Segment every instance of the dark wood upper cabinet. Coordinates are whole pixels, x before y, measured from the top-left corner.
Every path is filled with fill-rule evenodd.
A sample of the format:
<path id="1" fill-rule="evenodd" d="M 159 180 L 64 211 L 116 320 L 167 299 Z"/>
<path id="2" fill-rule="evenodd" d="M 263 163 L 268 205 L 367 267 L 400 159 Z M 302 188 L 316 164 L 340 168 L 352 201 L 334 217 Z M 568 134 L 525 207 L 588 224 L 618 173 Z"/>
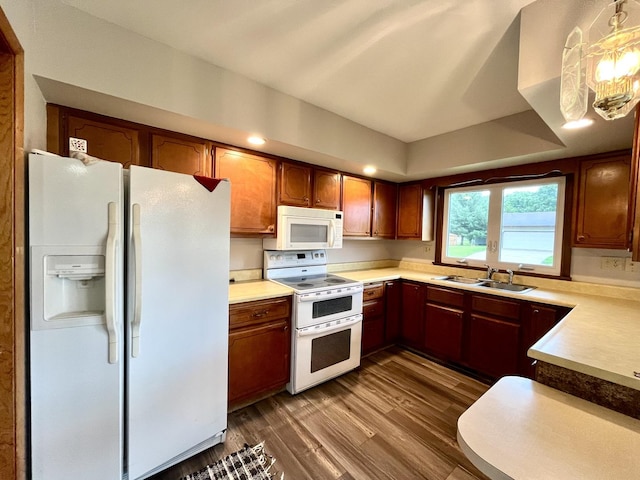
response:
<path id="1" fill-rule="evenodd" d="M 383 238 L 395 238 L 396 228 L 397 187 L 397 185 L 388 182 L 374 181 L 373 206 L 373 213 L 372 236 Z"/>
<path id="2" fill-rule="evenodd" d="M 220 178 L 228 178 L 231 183 L 231 233 L 246 234 L 271 234 L 275 233 L 276 211 L 276 192 L 277 160 L 240 152 L 223 148 L 215 148 L 215 177 Z"/>
<path id="3" fill-rule="evenodd" d="M 422 239 L 423 211 L 423 189 L 421 183 L 415 183 L 411 184 L 403 184 L 399 186 L 398 191 L 397 237 L 399 239 Z"/>
<path id="4" fill-rule="evenodd" d="M 312 167 L 301 164 L 282 161 L 280 164 L 279 171 L 279 189 L 278 204 L 304 207 L 308 207 L 312 206 L 311 192 L 312 174 Z"/>
<path id="5" fill-rule="evenodd" d="M 344 216 L 343 223 L 343 236 L 369 236 L 371 232 L 372 198 L 372 182 L 366 179 L 344 175 L 342 181 L 342 191 Z"/>
<path id="6" fill-rule="evenodd" d="M 573 245 L 578 247 L 627 249 L 628 243 L 628 232 L 627 215 L 629 203 L 629 184 L 631 165 L 631 156 L 626 154 L 612 157 L 600 157 L 581 160 L 579 174 L 579 183 L 577 195 L 576 222 Z"/>
<path id="7" fill-rule="evenodd" d="M 202 140 L 191 140 L 184 138 L 164 135 L 152 134 L 151 164 L 153 168 L 185 174 L 204 176 L 211 176 L 212 172 L 212 158 L 210 154 L 210 146 L 209 142 Z"/>
<path id="8" fill-rule="evenodd" d="M 314 169 L 313 180 L 313 207 L 334 210 L 341 210 L 341 196 L 342 176 L 340 172 L 322 169 Z"/>
<path id="9" fill-rule="evenodd" d="M 126 168 L 132 165 L 148 165 L 140 156 L 140 136 L 138 130 L 115 124 L 106 123 L 93 119 L 84 118 L 73 115 L 67 115 L 67 135 L 63 135 L 60 154 L 69 155 L 69 137 L 81 139 L 87 141 L 87 154 L 102 159 L 120 163 Z"/>

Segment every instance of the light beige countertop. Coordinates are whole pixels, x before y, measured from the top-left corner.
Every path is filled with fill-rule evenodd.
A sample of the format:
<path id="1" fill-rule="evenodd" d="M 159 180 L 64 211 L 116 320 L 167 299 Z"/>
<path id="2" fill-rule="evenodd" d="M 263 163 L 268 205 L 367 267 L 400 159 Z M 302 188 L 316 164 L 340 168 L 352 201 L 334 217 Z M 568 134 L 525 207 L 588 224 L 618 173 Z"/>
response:
<path id="1" fill-rule="evenodd" d="M 234 283 L 230 283 L 229 288 L 229 304 L 233 304 L 274 298 L 292 295 L 293 291 L 291 288 L 269 281 L 261 280 L 250 281 Z"/>
<path id="2" fill-rule="evenodd" d="M 485 287 L 461 284 L 435 279 L 440 276 L 452 274 L 472 276 L 472 271 L 423 264 L 401 263 L 399 268 L 376 268 L 361 270 L 349 270 L 330 265 L 330 272 L 365 283 L 392 280 L 399 278 L 534 302 L 573 307 L 572 311 L 555 327 L 529 350 L 528 355 L 533 358 L 635 389 L 640 391 L 640 378 L 634 377 L 634 372 L 640 372 L 640 288 L 618 287 L 516 276 L 513 282 L 537 286 L 534 290 L 522 293 L 489 290 Z M 291 289 L 266 281 L 257 281 L 230 284 L 230 303 L 270 298 L 292 294 Z"/>
<path id="3" fill-rule="evenodd" d="M 465 412 L 458 419 L 458 442 L 465 455 L 484 473 L 493 479 L 546 479 L 631 479 L 640 477 L 640 421 L 527 379 L 518 377 L 503 377 Z"/>

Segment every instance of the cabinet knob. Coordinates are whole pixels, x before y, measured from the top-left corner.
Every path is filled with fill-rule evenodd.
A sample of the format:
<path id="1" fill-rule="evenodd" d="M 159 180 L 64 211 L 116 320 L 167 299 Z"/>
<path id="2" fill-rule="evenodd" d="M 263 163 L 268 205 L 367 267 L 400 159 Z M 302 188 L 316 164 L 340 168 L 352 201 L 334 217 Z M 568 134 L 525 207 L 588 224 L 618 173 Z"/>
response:
<path id="1" fill-rule="evenodd" d="M 269 232 L 273 232 L 275 228 L 274 225 L 269 225 L 267 228 L 267 229 Z"/>
<path id="2" fill-rule="evenodd" d="M 286 331 L 284 332 L 288 331 L 288 325 L 286 325 L 283 327 L 283 331 Z"/>
<path id="3" fill-rule="evenodd" d="M 316 199 L 316 202 L 314 203 L 318 204 L 322 201 L 320 199 Z"/>
<path id="4" fill-rule="evenodd" d="M 541 312 L 537 309 L 534 309 L 533 312 L 533 314 L 537 314 L 536 315 L 540 313 Z"/>
<path id="5" fill-rule="evenodd" d="M 305 196 L 304 198 L 303 196 L 303 200 L 306 202 L 310 201 L 309 200 L 309 198 Z"/>
<path id="6" fill-rule="evenodd" d="M 577 237 L 577 241 L 580 242 L 581 242 L 585 241 L 585 237 L 584 235 L 580 235 Z"/>

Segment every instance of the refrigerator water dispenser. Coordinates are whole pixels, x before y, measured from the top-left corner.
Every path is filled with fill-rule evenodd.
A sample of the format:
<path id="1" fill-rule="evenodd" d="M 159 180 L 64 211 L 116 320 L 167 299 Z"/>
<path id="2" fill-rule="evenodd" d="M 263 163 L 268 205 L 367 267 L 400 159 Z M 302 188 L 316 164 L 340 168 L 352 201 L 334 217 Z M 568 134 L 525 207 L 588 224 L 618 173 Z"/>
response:
<path id="1" fill-rule="evenodd" d="M 45 265 L 44 294 L 44 320 L 49 321 L 61 320 L 67 318 L 103 315 L 105 302 L 104 266 L 105 258 L 100 255 L 93 256 L 79 255 L 47 255 L 44 259 Z"/>
<path id="2" fill-rule="evenodd" d="M 105 286 L 105 260 L 104 249 L 100 247 L 32 247 L 32 292 L 41 292 L 37 295 L 32 295 L 32 328 L 37 329 L 59 328 L 104 323 L 104 317 L 106 297 Z"/>

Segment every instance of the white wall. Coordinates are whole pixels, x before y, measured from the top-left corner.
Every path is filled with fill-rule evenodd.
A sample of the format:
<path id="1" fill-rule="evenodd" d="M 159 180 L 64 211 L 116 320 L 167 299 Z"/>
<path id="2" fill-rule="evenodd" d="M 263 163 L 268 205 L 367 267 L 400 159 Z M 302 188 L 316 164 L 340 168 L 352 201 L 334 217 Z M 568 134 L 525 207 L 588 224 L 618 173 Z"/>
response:
<path id="1" fill-rule="evenodd" d="M 152 113 L 153 125 L 183 132 L 197 123 L 198 134 L 217 141 L 238 144 L 250 133 L 258 132 L 271 140 L 265 150 L 282 148 L 297 153 L 297 159 L 304 160 L 312 152 L 334 167 L 345 165 L 359 172 L 363 163 L 374 163 L 382 166 L 381 170 L 402 176 L 406 168 L 406 147 L 404 143 L 216 66 L 126 30 L 54 0 L 0 0 L 0 5 L 14 28 L 25 50 L 26 104 L 26 148 L 45 148 L 44 100 L 33 80 L 38 79 L 46 95 L 46 100 L 80 108 L 90 103 L 96 112 L 138 121 L 137 115 Z"/>
<path id="2" fill-rule="evenodd" d="M 352 240 L 346 239 L 342 249 L 328 250 L 328 262 L 332 264 L 373 261 L 374 260 L 406 260 L 428 264 L 434 261 L 434 242 L 426 242 L 407 240 Z M 574 281 L 624 286 L 640 288 L 640 262 L 637 272 L 602 270 L 602 257 L 617 257 L 623 259 L 630 258 L 630 253 L 619 250 L 572 248 L 571 276 Z M 262 269 L 263 265 L 262 250 L 262 239 L 232 238 L 231 243 L 231 270 Z"/>

